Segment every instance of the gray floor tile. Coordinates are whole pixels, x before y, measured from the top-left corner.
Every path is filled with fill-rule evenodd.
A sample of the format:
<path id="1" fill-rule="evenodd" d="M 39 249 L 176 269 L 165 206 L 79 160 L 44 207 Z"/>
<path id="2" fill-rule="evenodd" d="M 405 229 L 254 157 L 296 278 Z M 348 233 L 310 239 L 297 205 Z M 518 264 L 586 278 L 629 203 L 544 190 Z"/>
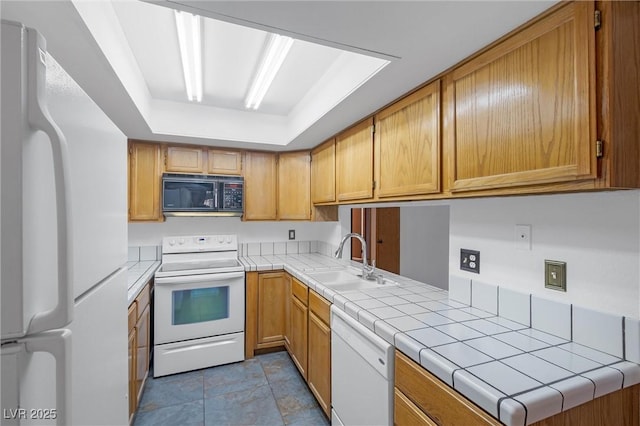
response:
<path id="1" fill-rule="evenodd" d="M 271 388 L 267 384 L 248 390 L 217 395 L 204 399 L 205 415 L 205 425 L 271 425 L 276 426 L 285 424 L 271 392 Z"/>
<path id="2" fill-rule="evenodd" d="M 314 409 L 308 410 L 299 411 L 283 417 L 287 426 L 330 426 L 330 421 L 324 414 L 319 407 Z"/>
<path id="3" fill-rule="evenodd" d="M 300 377 L 299 373 L 288 354 L 283 351 L 259 356 L 258 358 L 267 377 L 267 379 L 270 383 L 283 380 L 289 380 L 295 377 Z"/>
<path id="4" fill-rule="evenodd" d="M 203 371 L 196 371 L 156 378 L 149 376 L 146 382 L 143 396 L 138 409 L 141 412 L 153 410 L 187 402 L 198 400 L 202 400 L 204 395 L 203 382 Z"/>
<path id="5" fill-rule="evenodd" d="M 252 359 L 243 362 L 226 365 L 208 369 L 204 373 L 204 397 L 207 398 L 215 395 L 246 390 L 262 386 L 267 384 L 267 379 L 260 363 L 257 359 Z"/>
<path id="6" fill-rule="evenodd" d="M 134 421 L 134 426 L 155 426 L 196 425 L 204 425 L 204 404 L 202 399 L 181 404 L 178 404 L 143 412 L 138 412 Z"/>

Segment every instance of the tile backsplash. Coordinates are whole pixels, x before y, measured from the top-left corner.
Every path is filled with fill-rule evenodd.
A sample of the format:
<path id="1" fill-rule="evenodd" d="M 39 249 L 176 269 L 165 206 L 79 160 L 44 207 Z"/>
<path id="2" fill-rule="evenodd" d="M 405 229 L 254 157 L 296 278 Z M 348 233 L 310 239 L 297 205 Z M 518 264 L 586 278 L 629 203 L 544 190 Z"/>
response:
<path id="1" fill-rule="evenodd" d="M 318 253 L 332 257 L 337 247 L 321 241 L 286 241 L 284 242 L 273 242 L 251 243 L 239 243 L 238 248 L 240 256 L 265 256 L 278 255 L 297 254 Z"/>
<path id="2" fill-rule="evenodd" d="M 568 344 L 591 348 L 603 355 L 607 354 L 640 364 L 640 320 L 619 315 L 597 311 L 572 304 L 554 301 L 458 276 L 450 275 L 449 298 L 469 304 L 474 308 L 490 312 L 497 311 L 499 317 L 531 328 L 526 330 L 530 336 L 542 342 L 553 345 Z M 507 340 L 511 337 L 506 333 L 495 337 L 517 348 L 517 343 Z M 537 348 L 527 348 L 527 350 L 534 350 Z M 596 356 L 595 351 L 590 357 Z M 497 299 L 497 305 L 492 303 Z"/>
<path id="3" fill-rule="evenodd" d="M 157 261 L 161 260 L 162 256 L 162 246 L 128 246 L 128 262 L 153 261 Z"/>

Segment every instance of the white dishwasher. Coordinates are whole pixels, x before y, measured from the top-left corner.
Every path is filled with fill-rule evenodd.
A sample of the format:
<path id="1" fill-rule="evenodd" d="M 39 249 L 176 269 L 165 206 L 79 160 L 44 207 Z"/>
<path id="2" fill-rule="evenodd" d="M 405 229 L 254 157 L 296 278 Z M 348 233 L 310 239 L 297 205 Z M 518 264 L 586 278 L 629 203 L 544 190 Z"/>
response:
<path id="1" fill-rule="evenodd" d="M 335 306 L 331 306 L 331 332 L 332 336 L 331 357 L 332 425 L 342 425 L 346 426 L 365 425 L 393 425 L 393 385 L 394 351 L 391 345 Z"/>

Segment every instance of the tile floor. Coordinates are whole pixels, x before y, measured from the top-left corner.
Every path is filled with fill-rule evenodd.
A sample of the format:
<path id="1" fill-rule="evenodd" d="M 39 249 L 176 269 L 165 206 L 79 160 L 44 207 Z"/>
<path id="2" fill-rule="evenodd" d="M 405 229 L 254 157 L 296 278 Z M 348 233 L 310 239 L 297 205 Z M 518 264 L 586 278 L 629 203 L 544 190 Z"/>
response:
<path id="1" fill-rule="evenodd" d="M 275 352 L 242 362 L 158 378 L 148 377 L 143 396 L 134 421 L 134 426 L 156 425 L 294 425 L 327 426 L 329 422 L 286 352 Z"/>

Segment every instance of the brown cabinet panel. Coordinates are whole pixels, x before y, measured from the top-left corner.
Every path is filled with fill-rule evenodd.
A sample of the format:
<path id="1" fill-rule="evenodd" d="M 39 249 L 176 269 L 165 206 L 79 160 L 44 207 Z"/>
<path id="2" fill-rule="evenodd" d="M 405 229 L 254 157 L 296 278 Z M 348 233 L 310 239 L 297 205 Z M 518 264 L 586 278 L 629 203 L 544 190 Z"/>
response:
<path id="1" fill-rule="evenodd" d="M 258 275 L 257 308 L 257 348 L 269 347 L 283 345 L 286 325 L 285 308 L 288 299 L 287 288 L 284 279 L 284 272 L 275 272 L 273 273 L 261 273 Z"/>
<path id="2" fill-rule="evenodd" d="M 434 422 L 416 406 L 401 392 L 396 387 L 394 390 L 394 425 L 401 426 L 407 425 L 418 426 L 437 426 L 437 423 Z"/>
<path id="3" fill-rule="evenodd" d="M 435 193 L 440 191 L 440 81 L 438 80 L 395 103 L 375 116 L 375 137 L 376 193 L 377 197 L 412 195 Z"/>
<path id="4" fill-rule="evenodd" d="M 166 149 L 166 171 L 171 172 L 202 173 L 204 172 L 203 159 L 203 149 L 199 147 L 167 146 Z"/>
<path id="5" fill-rule="evenodd" d="M 308 318 L 308 362 L 307 377 L 309 387 L 326 415 L 330 417 L 331 403 L 331 331 L 328 323 L 326 323 L 319 317 L 310 311 Z"/>
<path id="6" fill-rule="evenodd" d="M 336 198 L 336 178 L 335 139 L 333 139 L 313 150 L 311 154 L 312 159 L 311 166 L 311 195 L 313 203 L 335 202 Z"/>
<path id="7" fill-rule="evenodd" d="M 243 218 L 246 220 L 277 220 L 276 202 L 277 186 L 277 171 L 276 154 L 271 153 L 253 152 L 246 152 L 244 164 L 244 185 L 245 209 Z"/>
<path id="8" fill-rule="evenodd" d="M 242 153 L 237 151 L 233 151 L 209 149 L 208 152 L 208 173 L 213 174 L 238 175 L 242 174 Z"/>
<path id="9" fill-rule="evenodd" d="M 307 306 L 292 294 L 290 298 L 291 303 L 290 308 L 291 333 L 290 352 L 291 357 L 301 374 L 306 380 L 307 376 L 307 342 L 308 310 Z"/>
<path id="10" fill-rule="evenodd" d="M 338 201 L 366 199 L 372 198 L 373 194 L 373 119 L 370 118 L 345 131 L 336 137 L 336 192 Z"/>
<path id="11" fill-rule="evenodd" d="M 133 141 L 129 141 L 129 217 L 129 221 L 157 221 L 162 220 L 161 207 L 161 179 L 162 175 L 161 152 L 160 145 L 152 143 L 148 143 Z"/>
<path id="12" fill-rule="evenodd" d="M 593 13 L 594 7 L 592 2 L 574 2 L 566 5 L 457 68 L 447 78 L 447 97 L 453 116 L 448 135 L 452 192 L 592 179 L 596 178 L 595 133 L 595 73 Z"/>
<path id="13" fill-rule="evenodd" d="M 282 220 L 309 220 L 311 213 L 310 190 L 310 152 L 301 152 L 283 153 L 278 156 L 278 189 L 277 193 L 278 203 L 278 218 Z"/>
<path id="14" fill-rule="evenodd" d="M 136 334 L 135 327 L 129 330 L 128 345 L 128 366 L 129 374 L 128 383 L 129 405 L 129 419 L 131 420 L 137 408 L 136 371 L 137 367 L 136 352 Z"/>
<path id="15" fill-rule="evenodd" d="M 141 314 L 136 325 L 136 334 L 137 338 L 136 343 L 136 391 L 135 396 L 139 402 L 142 395 L 143 386 L 148 374 L 149 368 L 150 342 L 150 305 L 148 304 Z"/>

